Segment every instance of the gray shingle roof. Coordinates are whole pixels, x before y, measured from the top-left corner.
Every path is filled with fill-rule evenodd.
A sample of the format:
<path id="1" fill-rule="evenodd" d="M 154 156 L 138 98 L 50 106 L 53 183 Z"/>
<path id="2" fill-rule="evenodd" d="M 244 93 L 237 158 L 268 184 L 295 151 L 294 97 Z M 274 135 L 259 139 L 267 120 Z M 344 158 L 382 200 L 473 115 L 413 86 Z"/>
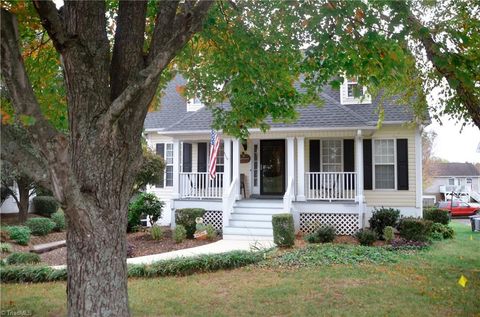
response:
<path id="1" fill-rule="evenodd" d="M 480 176 L 480 171 L 471 163 L 432 163 L 431 168 L 431 173 L 436 176 Z"/>
<path id="2" fill-rule="evenodd" d="M 375 126 L 378 120 L 378 115 L 376 112 L 380 98 L 376 98 L 372 104 L 366 104 L 344 105 L 340 104 L 340 96 L 339 91 L 327 86 L 323 89 L 321 96 L 324 102 L 322 106 L 310 105 L 297 107 L 299 116 L 297 122 L 287 123 L 274 123 L 270 120 L 266 120 L 273 128 L 315 128 L 356 127 Z M 203 108 L 195 112 L 186 112 L 186 100 L 178 91 L 177 87 L 185 84 L 185 80 L 178 74 L 165 88 L 160 104 L 160 110 L 148 113 L 145 123 L 145 129 L 160 129 L 164 131 L 207 131 L 211 129 L 212 119 L 211 111 L 207 108 Z M 384 102 L 385 121 L 407 122 L 413 120 L 413 115 L 411 110 L 407 107 L 395 104 L 395 100 Z M 229 107 L 228 103 L 221 106 Z"/>

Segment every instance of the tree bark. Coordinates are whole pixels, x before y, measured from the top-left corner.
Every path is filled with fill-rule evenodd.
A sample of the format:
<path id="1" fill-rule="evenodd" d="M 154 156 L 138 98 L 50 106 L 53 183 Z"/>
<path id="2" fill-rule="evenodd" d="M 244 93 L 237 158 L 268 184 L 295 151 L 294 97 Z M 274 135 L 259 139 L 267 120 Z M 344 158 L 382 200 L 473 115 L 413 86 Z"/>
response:
<path id="1" fill-rule="evenodd" d="M 17 183 L 19 194 L 19 199 L 17 205 L 17 206 L 19 210 L 18 219 L 20 223 L 24 223 L 27 220 L 28 216 L 30 192 L 31 183 L 28 179 L 20 178 L 18 180 L 17 178 Z"/>
<path id="2" fill-rule="evenodd" d="M 68 305 L 68 316 L 129 316 L 127 285 L 126 244 L 126 209 L 118 210 L 105 210 L 102 206 L 78 206 L 83 208 L 95 209 L 94 213 L 101 215 L 115 215 L 116 221 L 100 219 L 92 219 L 92 230 L 85 230 L 76 225 L 76 219 L 67 218 L 68 229 L 67 236 L 67 264 L 68 278 L 67 283 Z M 70 214 L 67 209 L 66 215 Z"/>

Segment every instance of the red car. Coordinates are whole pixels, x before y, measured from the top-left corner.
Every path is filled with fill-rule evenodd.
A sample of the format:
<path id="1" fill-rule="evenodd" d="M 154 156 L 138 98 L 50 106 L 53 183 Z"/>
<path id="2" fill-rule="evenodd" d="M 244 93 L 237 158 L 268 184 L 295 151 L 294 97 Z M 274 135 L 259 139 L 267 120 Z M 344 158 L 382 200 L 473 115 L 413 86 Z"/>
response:
<path id="1" fill-rule="evenodd" d="M 478 214 L 480 215 L 480 207 L 471 205 L 462 201 L 453 201 L 453 208 L 451 205 L 451 201 L 443 202 L 439 202 L 435 205 L 440 209 L 450 211 L 452 216 L 469 216 L 473 215 Z"/>

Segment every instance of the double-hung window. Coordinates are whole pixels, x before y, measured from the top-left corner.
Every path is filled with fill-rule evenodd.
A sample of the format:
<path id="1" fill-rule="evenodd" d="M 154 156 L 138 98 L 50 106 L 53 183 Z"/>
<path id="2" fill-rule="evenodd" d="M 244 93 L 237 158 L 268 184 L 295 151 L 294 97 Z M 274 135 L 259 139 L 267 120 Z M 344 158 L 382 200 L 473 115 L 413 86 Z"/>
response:
<path id="1" fill-rule="evenodd" d="M 164 159 L 165 165 L 164 177 L 160 181 L 156 186 L 156 187 L 160 188 L 169 187 L 173 186 L 173 143 L 156 143 L 156 153 Z"/>
<path id="2" fill-rule="evenodd" d="M 342 157 L 343 159 L 342 146 L 342 140 L 321 140 L 321 172 L 342 172 L 343 170 Z"/>
<path id="3" fill-rule="evenodd" d="M 221 141 L 219 147 L 218 154 L 217 152 L 216 170 L 217 173 L 223 173 L 224 171 L 224 145 L 223 141 Z"/>
<path id="4" fill-rule="evenodd" d="M 380 140 L 374 140 L 373 146 L 374 170 L 374 179 L 375 189 L 396 189 L 395 182 L 395 139 L 382 139 Z"/>
<path id="5" fill-rule="evenodd" d="M 348 79 L 347 82 L 347 96 L 350 98 L 359 98 L 363 96 L 364 94 L 364 90 L 363 86 L 359 85 L 357 81 L 354 79 Z"/>

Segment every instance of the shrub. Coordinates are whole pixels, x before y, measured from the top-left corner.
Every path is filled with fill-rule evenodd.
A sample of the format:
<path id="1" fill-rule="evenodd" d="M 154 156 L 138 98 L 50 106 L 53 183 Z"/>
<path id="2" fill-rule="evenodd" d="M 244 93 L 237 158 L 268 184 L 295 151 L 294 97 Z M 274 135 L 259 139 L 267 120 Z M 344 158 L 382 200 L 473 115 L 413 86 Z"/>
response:
<path id="1" fill-rule="evenodd" d="M 10 265 L 25 264 L 35 264 L 40 262 L 40 257 L 38 254 L 26 252 L 15 252 L 17 253 L 13 253 L 6 258 L 6 263 Z"/>
<path id="2" fill-rule="evenodd" d="M 283 214 L 276 214 L 272 216 L 272 221 L 274 242 L 277 246 L 284 247 L 290 247 L 294 245 L 295 241 L 295 233 L 294 226 L 293 215 L 289 213 Z"/>
<path id="3" fill-rule="evenodd" d="M 57 211 L 59 206 L 58 202 L 56 201 L 54 197 L 48 196 L 37 196 L 33 198 L 32 203 L 34 213 L 44 216 L 49 217 L 49 216 Z"/>
<path id="4" fill-rule="evenodd" d="M 58 270 L 51 268 L 47 266 L 8 266 L 0 268 L 0 281 L 3 283 L 36 282 L 46 282 L 55 281 L 66 280 L 67 276 L 67 272 L 66 269 L 62 269 Z"/>
<path id="5" fill-rule="evenodd" d="M 149 216 L 149 221 L 152 226 L 161 218 L 162 212 L 164 206 L 164 202 L 160 201 L 155 194 L 147 193 L 140 193 L 136 198 L 129 206 L 129 210 L 133 213 L 139 216 Z"/>
<path id="6" fill-rule="evenodd" d="M 47 218 L 29 218 L 25 223 L 25 225 L 29 228 L 30 228 L 32 234 L 42 236 L 46 235 L 51 232 L 56 227 L 56 223 L 51 220 Z"/>
<path id="7" fill-rule="evenodd" d="M 156 240 L 160 240 L 163 238 L 164 232 L 163 234 L 163 230 L 160 226 L 154 225 L 153 225 L 150 230 L 150 232 L 152 239 Z"/>
<path id="8" fill-rule="evenodd" d="M 0 243 L 0 251 L 3 253 L 11 253 L 13 249 L 12 250 L 12 245 L 8 243 Z"/>
<path id="9" fill-rule="evenodd" d="M 450 214 L 448 211 L 439 209 L 437 208 L 426 208 L 424 209 L 423 210 L 423 219 L 433 221 L 431 222 L 447 225 L 450 221 Z"/>
<path id="10" fill-rule="evenodd" d="M 216 238 L 218 234 L 216 229 L 210 224 L 209 223 L 206 227 L 207 234 L 207 238 L 210 240 L 212 240 Z"/>
<path id="11" fill-rule="evenodd" d="M 439 223 L 433 223 L 431 227 L 431 238 L 435 240 L 448 239 L 452 239 L 454 235 L 454 231 L 450 226 Z"/>
<path id="12" fill-rule="evenodd" d="M 186 239 L 187 235 L 187 233 L 185 227 L 181 225 L 177 225 L 174 230 L 173 238 L 176 243 L 180 243 L 184 241 Z"/>
<path id="13" fill-rule="evenodd" d="M 385 208 L 383 207 L 379 209 L 375 208 L 369 222 L 371 230 L 375 231 L 379 237 L 382 237 L 384 228 L 387 226 L 396 227 L 397 223 L 400 216 L 400 210 L 391 208 Z"/>
<path id="14" fill-rule="evenodd" d="M 16 242 L 21 245 L 27 245 L 30 240 L 30 236 L 31 232 L 29 228 L 24 226 L 12 226 L 7 228 L 10 238 Z"/>
<path id="15" fill-rule="evenodd" d="M 197 257 L 179 258 L 157 262 L 148 265 L 144 264 L 128 265 L 128 277 L 134 277 L 176 276 L 183 276 L 196 273 L 210 272 L 223 269 L 233 269 L 260 262 L 264 259 L 265 253 L 261 252 L 233 251 L 228 253 L 203 255 Z M 59 270 L 44 266 L 6 266 L 0 268 L 0 282 L 5 283 L 32 282 L 34 283 L 67 280 L 67 274 L 66 269 L 59 269 Z"/>
<path id="16" fill-rule="evenodd" d="M 383 237 L 387 243 L 389 243 L 395 238 L 394 229 L 392 226 L 386 226 L 383 231 Z"/>
<path id="17" fill-rule="evenodd" d="M 432 222 L 428 220 L 424 220 L 419 218 L 408 217 L 400 220 L 398 228 L 400 236 L 408 240 L 424 242 L 424 241 L 428 241 L 431 231 Z"/>
<path id="18" fill-rule="evenodd" d="M 133 257 L 134 253 L 134 249 L 135 249 L 134 245 L 133 245 L 129 243 L 127 243 L 127 257 L 129 258 Z"/>
<path id="19" fill-rule="evenodd" d="M 175 220 L 177 225 L 182 225 L 186 231 L 187 238 L 192 239 L 194 234 L 196 230 L 196 224 L 195 220 L 199 217 L 203 218 L 204 214 L 205 214 L 205 210 L 200 208 L 187 208 L 185 209 L 177 209 L 175 213 Z"/>
<path id="20" fill-rule="evenodd" d="M 373 244 L 377 239 L 378 236 L 377 236 L 376 232 L 373 231 L 368 229 L 360 229 L 355 235 L 355 236 L 361 245 L 368 246 L 373 245 Z"/>
<path id="21" fill-rule="evenodd" d="M 334 240 L 335 236 L 335 228 L 331 226 L 325 226 L 319 228 L 314 232 L 310 234 L 308 234 L 305 238 L 305 240 L 310 243 L 326 243 L 331 242 Z"/>
<path id="22" fill-rule="evenodd" d="M 59 211 L 57 212 L 56 212 L 51 215 L 51 219 L 55 224 L 54 231 L 63 231 L 65 228 L 65 216 L 63 212 Z"/>

